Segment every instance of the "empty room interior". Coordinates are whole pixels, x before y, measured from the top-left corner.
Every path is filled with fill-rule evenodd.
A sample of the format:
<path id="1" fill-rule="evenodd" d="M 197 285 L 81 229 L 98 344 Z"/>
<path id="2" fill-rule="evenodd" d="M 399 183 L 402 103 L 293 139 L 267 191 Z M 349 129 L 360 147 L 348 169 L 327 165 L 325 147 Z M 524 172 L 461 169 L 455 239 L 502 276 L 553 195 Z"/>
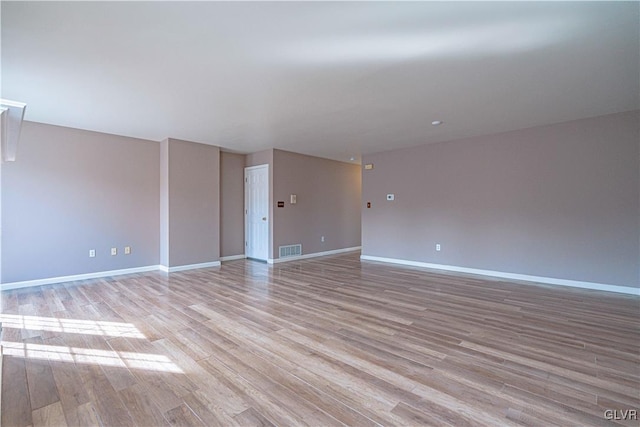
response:
<path id="1" fill-rule="evenodd" d="M 0 166 L 0 425 L 7 426 L 560 426 L 638 425 L 640 406 L 640 2 L 97 2 L 1 1 Z"/>

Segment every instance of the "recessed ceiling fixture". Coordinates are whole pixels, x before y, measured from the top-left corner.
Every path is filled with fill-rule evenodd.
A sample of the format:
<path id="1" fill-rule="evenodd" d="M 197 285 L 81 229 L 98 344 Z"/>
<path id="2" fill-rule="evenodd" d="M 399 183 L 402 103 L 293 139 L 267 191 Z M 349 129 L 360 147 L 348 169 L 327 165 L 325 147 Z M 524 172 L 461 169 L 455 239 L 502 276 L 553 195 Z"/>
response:
<path id="1" fill-rule="evenodd" d="M 437 126 L 443 124 L 443 121 L 439 120 L 434 120 L 436 121 L 432 121 L 431 123 L 433 126 Z"/>

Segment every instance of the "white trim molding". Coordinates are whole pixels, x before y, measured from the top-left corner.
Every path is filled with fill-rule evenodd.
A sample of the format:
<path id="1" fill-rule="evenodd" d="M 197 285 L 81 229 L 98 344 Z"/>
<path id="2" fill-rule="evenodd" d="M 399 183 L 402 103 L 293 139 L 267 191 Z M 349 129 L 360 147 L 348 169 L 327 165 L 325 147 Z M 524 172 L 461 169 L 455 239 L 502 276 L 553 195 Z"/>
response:
<path id="1" fill-rule="evenodd" d="M 222 263 L 219 261 L 204 263 L 169 267 L 162 265 L 154 265 L 142 267 L 114 270 L 75 275 L 55 277 L 49 278 L 25 281 L 6 283 L 0 284 L 0 291 L 25 288 L 27 287 L 44 285 L 68 282 L 121 275 L 149 272 L 158 270 L 169 273 L 175 272 L 202 268 L 219 267 Z"/>
<path id="2" fill-rule="evenodd" d="M 204 268 L 217 267 L 221 266 L 221 261 L 215 261 L 213 262 L 209 262 L 196 264 L 176 266 L 174 267 L 170 267 L 162 265 L 159 265 L 158 268 L 161 271 L 169 273 Z"/>
<path id="3" fill-rule="evenodd" d="M 510 279 L 522 281 L 589 289 L 620 293 L 640 296 L 640 288 L 571 280 L 504 272 L 463 267 L 429 263 L 399 259 L 365 255 L 361 255 L 361 260 L 389 263 L 455 272 Z"/>
<path id="4" fill-rule="evenodd" d="M 114 270 L 83 274 L 57 277 L 25 281 L 5 283 L 0 284 L 0 290 L 4 291 L 5 290 L 17 289 L 34 286 L 44 285 L 67 282 L 90 279 L 97 278 L 101 278 L 113 276 L 146 272 L 157 271 L 159 267 L 156 265 L 142 267 Z"/>
<path id="5" fill-rule="evenodd" d="M 16 161 L 16 154 L 26 107 L 25 103 L 4 99 L 0 99 L 0 104 L 1 128 L 0 138 L 2 161 Z"/>
<path id="6" fill-rule="evenodd" d="M 353 247 L 313 253 L 283 258 L 269 259 L 267 261 L 268 264 L 273 264 L 292 261 L 325 256 L 357 251 L 361 250 L 361 246 L 356 246 L 358 247 Z"/>
<path id="7" fill-rule="evenodd" d="M 241 255 L 236 255 L 220 257 L 220 261 L 222 262 L 229 261 L 244 259 L 246 259 L 246 255 L 244 254 L 239 254 Z"/>

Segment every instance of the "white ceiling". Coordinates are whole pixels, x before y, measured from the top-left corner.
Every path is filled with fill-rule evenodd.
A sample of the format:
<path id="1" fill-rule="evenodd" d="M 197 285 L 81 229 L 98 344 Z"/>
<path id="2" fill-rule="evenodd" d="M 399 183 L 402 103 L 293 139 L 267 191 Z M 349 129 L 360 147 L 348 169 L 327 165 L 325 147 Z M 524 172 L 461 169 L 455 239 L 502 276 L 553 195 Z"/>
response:
<path id="1" fill-rule="evenodd" d="M 80 2 L 60 3 L 2 2 L 2 97 L 27 102 L 27 120 L 155 140 L 172 137 L 217 145 L 234 151 L 252 152 L 273 147 L 346 161 L 353 156 L 396 148 L 511 130 L 640 108 L 640 3 L 583 2 L 485 3 L 481 2 L 385 3 L 344 3 Z M 437 128 L 430 124 L 437 119 L 445 122 Z"/>

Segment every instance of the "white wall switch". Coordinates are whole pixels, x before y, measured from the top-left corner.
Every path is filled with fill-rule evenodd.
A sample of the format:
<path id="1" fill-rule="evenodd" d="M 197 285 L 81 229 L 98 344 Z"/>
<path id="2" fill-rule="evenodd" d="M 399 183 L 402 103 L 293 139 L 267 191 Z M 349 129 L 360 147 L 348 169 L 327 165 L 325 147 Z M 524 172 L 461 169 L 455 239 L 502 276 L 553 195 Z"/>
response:
<path id="1" fill-rule="evenodd" d="M 395 195 L 393 194 L 387 194 L 386 197 L 388 201 L 393 201 L 395 199 Z"/>
<path id="2" fill-rule="evenodd" d="M 324 242 L 325 241 L 325 237 L 323 236 L 321 236 L 321 242 Z"/>
<path id="3" fill-rule="evenodd" d="M 125 248 L 124 246 L 124 253 L 125 255 L 129 255 L 131 252 L 131 248 L 130 246 L 126 246 Z"/>
<path id="4" fill-rule="evenodd" d="M 111 248 L 111 255 L 113 256 L 117 255 L 117 248 L 113 247 L 115 248 Z"/>
<path id="5" fill-rule="evenodd" d="M 90 251 L 89 249 L 89 257 L 93 257 L 92 258 L 96 256 L 96 254 L 95 249 L 91 249 Z"/>

